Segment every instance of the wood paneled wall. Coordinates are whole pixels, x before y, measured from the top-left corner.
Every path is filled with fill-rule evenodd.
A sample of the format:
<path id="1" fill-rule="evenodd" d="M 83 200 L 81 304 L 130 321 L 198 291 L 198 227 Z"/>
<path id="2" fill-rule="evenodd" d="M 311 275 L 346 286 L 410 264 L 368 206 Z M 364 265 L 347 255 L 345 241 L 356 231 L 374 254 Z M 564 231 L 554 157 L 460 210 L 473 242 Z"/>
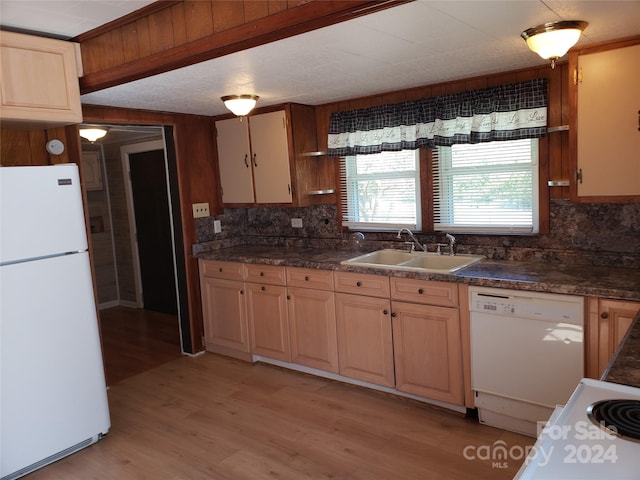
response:
<path id="1" fill-rule="evenodd" d="M 79 144 L 79 137 L 75 126 L 54 128 L 45 130 L 27 130 L 3 126 L 0 130 L 0 165 L 5 166 L 32 165 L 49 165 L 75 162 L 79 153 L 73 154 Z M 46 144 L 51 139 L 59 139 L 65 144 L 65 151 L 60 155 L 54 155 L 47 153 Z"/>
<path id="2" fill-rule="evenodd" d="M 309 31 L 404 3 L 410 0 L 391 0 L 384 2 L 373 0 L 323 1 L 296 0 L 189 0 L 185 1 L 158 1 L 138 11 L 78 36 L 74 40 L 80 43 L 84 75 L 80 80 L 81 93 L 86 93 L 186 66 Z"/>
<path id="3" fill-rule="evenodd" d="M 433 85 L 386 93 L 379 95 L 358 98 L 323 105 L 316 107 L 316 121 L 318 132 L 318 150 L 326 150 L 329 123 L 329 119 L 332 112 L 353 110 L 386 104 L 390 104 L 494 86 L 504 84 L 520 82 L 536 78 L 547 78 L 549 91 L 548 102 L 548 126 L 569 125 L 568 63 L 559 63 L 554 70 L 547 65 L 539 67 L 459 80 Z M 571 174 L 568 130 L 547 134 L 548 156 L 548 165 L 540 167 L 548 169 L 548 180 L 568 180 Z M 550 198 L 570 199 L 569 187 L 551 187 Z M 323 173 L 328 177 L 337 175 L 337 163 L 328 165 L 334 169 Z"/>

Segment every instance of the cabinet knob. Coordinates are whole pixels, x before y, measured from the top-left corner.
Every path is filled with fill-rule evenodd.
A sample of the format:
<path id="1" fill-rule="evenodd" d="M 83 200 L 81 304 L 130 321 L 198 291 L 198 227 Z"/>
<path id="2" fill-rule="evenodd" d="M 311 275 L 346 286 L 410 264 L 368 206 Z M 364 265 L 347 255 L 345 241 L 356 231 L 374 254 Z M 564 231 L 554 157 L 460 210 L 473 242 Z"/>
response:
<path id="1" fill-rule="evenodd" d="M 240 292 L 241 296 L 242 295 L 244 294 L 244 290 L 241 289 Z"/>
<path id="2" fill-rule="evenodd" d="M 357 283 L 356 281 L 356 286 L 359 287 L 363 284 L 359 281 Z"/>
<path id="3" fill-rule="evenodd" d="M 265 285 L 264 287 L 263 285 L 261 288 L 262 291 L 265 291 L 266 289 Z"/>
<path id="4" fill-rule="evenodd" d="M 420 288 L 418 291 L 419 294 L 423 294 L 424 293 L 424 289 Z"/>
<path id="5" fill-rule="evenodd" d="M 248 158 L 248 154 L 245 154 L 244 161 L 246 168 L 249 168 L 249 165 L 247 160 Z"/>
<path id="6" fill-rule="evenodd" d="M 221 266 L 219 269 L 219 272 L 222 272 L 223 270 L 223 269 Z"/>
<path id="7" fill-rule="evenodd" d="M 309 281 L 309 277 L 307 276 L 305 276 L 304 279 L 305 281 Z"/>
<path id="8" fill-rule="evenodd" d="M 263 277 L 264 277 L 264 272 L 260 272 L 260 276 Z"/>
<path id="9" fill-rule="evenodd" d="M 396 318 L 397 314 L 394 312 L 392 312 L 391 315 L 392 318 Z"/>
<path id="10" fill-rule="evenodd" d="M 600 315 L 602 319 L 607 319 L 609 316 L 608 312 L 602 312 L 601 315 Z"/>
<path id="11" fill-rule="evenodd" d="M 384 315 L 387 315 L 388 314 L 388 310 L 386 309 L 384 309 L 383 312 Z"/>
<path id="12" fill-rule="evenodd" d="M 291 298 L 290 294 L 289 296 L 288 294 L 286 298 L 288 299 L 286 300 L 288 300 L 292 299 Z"/>
<path id="13" fill-rule="evenodd" d="M 256 168 L 257 166 L 257 164 L 256 155 L 254 152 L 253 157 L 253 163 Z"/>

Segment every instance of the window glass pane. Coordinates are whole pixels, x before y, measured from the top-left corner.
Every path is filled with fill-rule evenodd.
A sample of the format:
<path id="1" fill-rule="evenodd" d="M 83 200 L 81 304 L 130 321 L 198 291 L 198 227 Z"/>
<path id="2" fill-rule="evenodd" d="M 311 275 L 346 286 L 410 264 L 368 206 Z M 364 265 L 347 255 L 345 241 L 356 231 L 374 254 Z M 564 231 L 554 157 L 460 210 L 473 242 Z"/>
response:
<path id="1" fill-rule="evenodd" d="M 434 162 L 437 166 L 434 177 L 434 227 L 439 230 L 448 230 L 466 232 L 536 232 L 538 228 L 537 153 L 537 140 L 522 140 L 476 144 L 455 145 L 451 147 L 440 147 L 434 154 Z"/>
<path id="2" fill-rule="evenodd" d="M 419 200 L 419 164 L 417 151 L 402 151 L 398 152 L 385 152 L 378 154 L 346 157 L 343 161 L 342 209 L 343 225 L 356 229 L 390 230 L 407 226 L 411 228 L 419 228 L 420 223 Z"/>

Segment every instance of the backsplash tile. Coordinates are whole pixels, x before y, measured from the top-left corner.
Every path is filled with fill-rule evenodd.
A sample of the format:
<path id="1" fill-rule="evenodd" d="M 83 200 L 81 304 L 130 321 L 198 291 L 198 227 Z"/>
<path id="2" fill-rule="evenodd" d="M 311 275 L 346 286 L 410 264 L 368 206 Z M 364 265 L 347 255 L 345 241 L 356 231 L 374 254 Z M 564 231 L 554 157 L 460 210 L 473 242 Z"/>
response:
<path id="1" fill-rule="evenodd" d="M 530 261 L 568 263 L 591 265 L 619 265 L 640 268 L 640 204 L 583 204 L 562 200 L 551 200 L 550 234 L 510 236 L 490 235 L 456 235 L 459 253 L 480 254 L 495 260 Z M 243 245 L 292 246 L 349 249 L 350 232 L 343 232 L 338 223 L 336 205 L 320 205 L 301 208 L 267 208 L 225 209 L 224 214 L 196 220 L 197 244 L 193 246 L 194 253 L 232 246 Z M 366 233 L 366 243 L 373 248 L 402 248 L 394 232 L 382 233 Z M 418 239 L 428 245 L 430 251 L 434 251 L 436 243 L 443 242 L 443 234 L 431 235 L 417 234 Z M 291 218 L 302 218 L 303 228 L 291 228 Z M 215 219 L 221 220 L 222 230 L 220 234 L 214 234 L 213 223 Z"/>

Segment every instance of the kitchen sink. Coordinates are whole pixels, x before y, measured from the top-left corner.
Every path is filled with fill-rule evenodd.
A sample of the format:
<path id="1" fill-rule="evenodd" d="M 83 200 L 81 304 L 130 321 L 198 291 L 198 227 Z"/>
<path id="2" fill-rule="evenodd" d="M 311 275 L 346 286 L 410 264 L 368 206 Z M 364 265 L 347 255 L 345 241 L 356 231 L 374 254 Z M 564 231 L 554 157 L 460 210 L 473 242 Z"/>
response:
<path id="1" fill-rule="evenodd" d="M 485 257 L 481 256 L 465 255 L 438 255 L 437 253 L 423 252 L 409 252 L 391 249 L 383 249 L 342 261 L 343 265 L 363 266 L 401 270 L 420 271 L 444 273 L 453 273 L 481 260 Z"/>

